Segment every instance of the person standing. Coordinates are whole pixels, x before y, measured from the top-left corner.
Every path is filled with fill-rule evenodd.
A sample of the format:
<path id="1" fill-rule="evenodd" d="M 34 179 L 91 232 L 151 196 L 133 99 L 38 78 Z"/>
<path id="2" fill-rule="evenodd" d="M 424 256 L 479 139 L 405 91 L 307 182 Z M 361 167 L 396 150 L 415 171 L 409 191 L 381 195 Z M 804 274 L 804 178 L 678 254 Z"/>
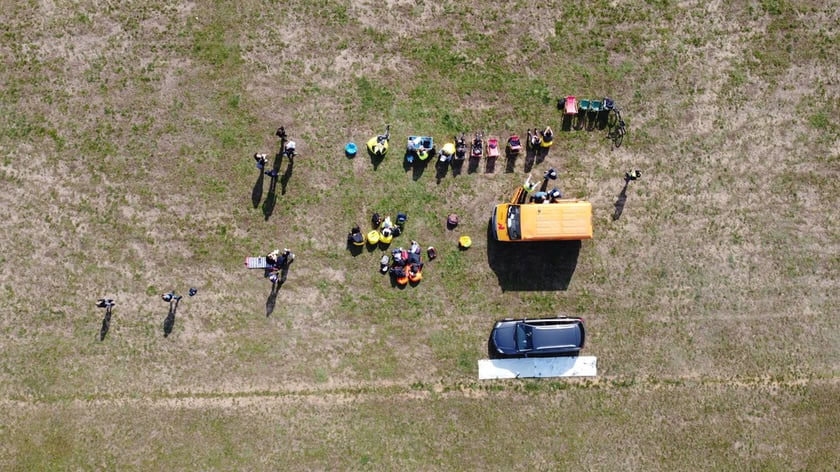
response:
<path id="1" fill-rule="evenodd" d="M 636 169 L 637 170 L 630 170 L 625 173 L 625 182 L 634 181 L 641 177 L 641 173 L 640 171 Z"/>
<path id="2" fill-rule="evenodd" d="M 260 171 L 264 170 L 267 160 L 266 154 L 262 153 L 254 153 L 254 158 L 256 162 L 256 166 Z"/>
<path id="3" fill-rule="evenodd" d="M 534 191 L 537 187 L 538 186 L 538 182 L 532 182 L 531 179 L 531 175 L 529 174 L 526 180 L 523 185 L 524 190 L 529 193 Z"/>
<path id="4" fill-rule="evenodd" d="M 105 338 L 109 330 L 112 314 L 112 309 L 115 304 L 114 299 L 98 299 L 96 306 L 102 308 L 106 308 L 105 314 L 102 321 L 102 325 L 100 331 L 100 341 L 104 341 Z"/>
<path id="5" fill-rule="evenodd" d="M 296 155 L 296 143 L 293 141 L 289 141 L 285 144 L 284 151 L 284 155 L 286 155 L 289 159 L 290 163 L 293 163 L 294 158 Z"/>

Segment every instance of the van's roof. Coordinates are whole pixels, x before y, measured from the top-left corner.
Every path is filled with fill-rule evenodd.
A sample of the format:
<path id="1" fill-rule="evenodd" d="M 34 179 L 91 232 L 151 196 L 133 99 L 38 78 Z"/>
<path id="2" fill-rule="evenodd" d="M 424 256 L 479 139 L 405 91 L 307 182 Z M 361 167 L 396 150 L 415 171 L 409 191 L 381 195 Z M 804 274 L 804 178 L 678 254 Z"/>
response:
<path id="1" fill-rule="evenodd" d="M 592 221 L 592 210 L 590 202 L 572 199 L 551 203 L 529 203 L 520 205 L 521 240 L 572 240 L 591 239 L 593 234 Z"/>

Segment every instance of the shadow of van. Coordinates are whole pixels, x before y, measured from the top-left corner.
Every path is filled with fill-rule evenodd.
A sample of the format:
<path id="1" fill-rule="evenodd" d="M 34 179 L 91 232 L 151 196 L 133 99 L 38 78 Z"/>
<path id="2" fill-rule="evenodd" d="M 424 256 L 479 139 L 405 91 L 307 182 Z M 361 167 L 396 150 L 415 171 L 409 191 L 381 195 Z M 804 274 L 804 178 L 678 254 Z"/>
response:
<path id="1" fill-rule="evenodd" d="M 550 291 L 567 290 L 576 267 L 582 241 L 547 241 L 520 243 L 516 242 L 499 242 L 494 238 L 491 220 L 488 224 L 487 239 L 487 256 L 490 267 L 494 272 L 503 291 Z"/>

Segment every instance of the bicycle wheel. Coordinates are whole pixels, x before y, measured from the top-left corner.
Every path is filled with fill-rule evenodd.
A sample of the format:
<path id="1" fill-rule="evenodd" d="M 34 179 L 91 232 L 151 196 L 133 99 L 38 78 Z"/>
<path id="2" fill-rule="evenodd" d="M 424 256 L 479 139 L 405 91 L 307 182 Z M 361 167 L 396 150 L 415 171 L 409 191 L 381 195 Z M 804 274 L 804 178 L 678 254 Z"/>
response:
<path id="1" fill-rule="evenodd" d="M 608 115 L 607 123 L 607 127 L 611 134 L 614 129 L 615 129 L 620 119 L 619 112 L 614 108 L 612 113 Z"/>
<path id="2" fill-rule="evenodd" d="M 613 142 L 615 147 L 616 148 L 620 147 L 623 141 L 626 131 L 623 123 L 620 123 L 613 138 Z"/>

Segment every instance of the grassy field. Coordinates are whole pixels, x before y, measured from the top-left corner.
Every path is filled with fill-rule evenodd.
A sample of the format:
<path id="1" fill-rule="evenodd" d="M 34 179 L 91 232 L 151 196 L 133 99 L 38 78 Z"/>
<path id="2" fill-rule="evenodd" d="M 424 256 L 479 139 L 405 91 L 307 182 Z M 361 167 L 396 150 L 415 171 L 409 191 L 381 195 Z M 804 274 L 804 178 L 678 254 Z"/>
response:
<path id="1" fill-rule="evenodd" d="M 840 5 L 835 1 L 668 1 L 529 2 L 314 0 L 211 2 L 42 1 L 3 0 L 0 13 L 0 263 L 0 470 L 837 470 L 840 466 L 840 318 L 840 226 L 837 222 L 840 169 Z M 408 134 L 432 135 L 439 144 L 462 132 L 507 136 L 549 124 L 559 133 L 547 157 L 528 171 L 536 177 L 555 166 L 563 193 L 593 202 L 595 238 L 578 246 L 500 247 L 486 238 L 490 211 L 528 177 L 524 160 L 455 175 L 404 167 L 401 150 Z M 584 316 L 588 330 L 586 353 L 599 357 L 596 379 L 477 381 L 477 360 L 486 357 L 486 337 L 498 317 L 558 315 Z M 391 246 L 435 245 L 440 257 L 427 264 L 422 284 L 400 290 L 376 270 L 384 249 L 346 250 L 345 235 L 355 223 L 367 228 L 371 213 L 393 214 L 407 212 L 407 229 Z M 556 100 L 563 96 L 616 99 L 629 126 L 622 147 L 612 148 L 604 130 L 562 131 Z M 276 247 L 290 247 L 298 256 L 280 290 L 242 264 L 244 257 L 264 254 Z M 280 124 L 299 145 L 294 167 L 278 160 L 281 177 L 275 186 L 254 167 L 254 152 L 277 153 Z M 345 142 L 361 144 L 391 124 L 391 153 L 377 166 L 366 156 L 344 157 Z M 171 335 L 163 336 L 167 307 L 160 293 L 198 288 L 198 295 L 181 301 Z M 101 296 L 117 300 L 109 331 L 100 341 Z M 622 194 L 623 172 L 633 167 L 644 174 Z M 455 211 L 462 219 L 456 231 L 445 229 L 445 216 Z M 460 235 L 471 235 L 473 248 L 456 250 Z"/>

